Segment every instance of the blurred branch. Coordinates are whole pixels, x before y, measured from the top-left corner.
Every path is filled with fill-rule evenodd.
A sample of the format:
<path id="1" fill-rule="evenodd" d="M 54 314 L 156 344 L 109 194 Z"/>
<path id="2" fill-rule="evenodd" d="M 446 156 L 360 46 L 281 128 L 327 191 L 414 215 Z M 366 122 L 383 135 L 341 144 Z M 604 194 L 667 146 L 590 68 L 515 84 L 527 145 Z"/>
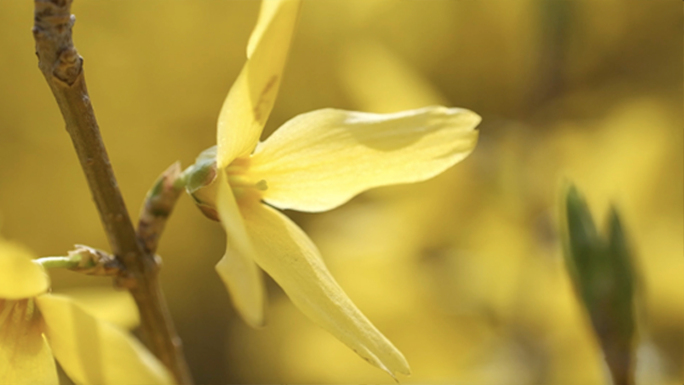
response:
<path id="1" fill-rule="evenodd" d="M 183 185 L 177 182 L 181 176 L 181 171 L 180 164 L 177 162 L 164 171 L 147 194 L 139 218 L 137 233 L 138 238 L 143 244 L 146 253 L 154 255 L 158 246 L 159 239 L 164 229 L 166 222 L 172 211 L 176 202 L 183 190 Z"/>
<path id="2" fill-rule="evenodd" d="M 83 60 L 72 43 L 72 29 L 75 19 L 70 10 L 72 0 L 35 0 L 35 14 L 33 31 L 40 68 L 58 104 L 87 180 L 114 255 L 120 260 L 125 268 L 125 277 L 119 280 L 129 289 L 140 311 L 143 338 L 150 349 L 172 372 L 179 383 L 191 383 L 191 377 L 183 356 L 180 340 L 177 336 L 158 282 L 158 265 L 153 255 L 145 252 L 139 243 L 119 189 L 102 140 L 87 90 L 83 72 Z"/>

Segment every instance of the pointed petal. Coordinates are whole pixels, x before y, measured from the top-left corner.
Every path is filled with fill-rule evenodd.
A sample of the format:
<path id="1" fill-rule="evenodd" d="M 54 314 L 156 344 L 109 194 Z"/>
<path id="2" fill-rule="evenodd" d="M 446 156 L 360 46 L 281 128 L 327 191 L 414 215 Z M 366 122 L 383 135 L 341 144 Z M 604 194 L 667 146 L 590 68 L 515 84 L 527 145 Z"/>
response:
<path id="1" fill-rule="evenodd" d="M 262 130 L 275 102 L 290 45 L 299 8 L 299 1 L 291 0 L 270 0 L 263 2 L 258 22 L 249 41 L 248 52 L 249 58 L 226 98 L 219 116 L 217 137 L 218 149 L 218 168 L 224 168 L 237 157 L 247 155 L 253 150 L 257 143 Z"/>
<path id="2" fill-rule="evenodd" d="M 32 300 L 12 301 L 0 300 L 0 384 L 11 384 L 22 385 L 34 384 L 59 385 L 57 372 L 52 352 L 42 336 L 40 315 L 33 310 Z"/>
<path id="3" fill-rule="evenodd" d="M 438 107 L 428 107 L 420 109 L 388 114 L 375 114 L 329 109 L 319 110 L 297 116 L 283 125 L 258 147 L 251 159 L 250 174 L 256 180 L 264 179 L 269 185 L 263 196 L 265 201 L 279 208 L 313 212 L 329 210 L 344 203 L 360 192 L 378 186 L 422 181 L 437 175 L 469 155 L 477 141 L 478 132 L 474 129 L 480 121 L 480 116 L 465 109 Z"/>
<path id="4" fill-rule="evenodd" d="M 247 227 L 256 250 L 256 261 L 283 289 L 295 305 L 306 315 L 356 352 L 367 361 L 392 375 L 396 372 L 408 374 L 410 369 L 404 357 L 370 322 L 356 307 L 339 286 L 326 268 L 316 247 L 301 229 L 282 214 L 264 204 L 254 204 L 243 209 Z"/>
<path id="5" fill-rule="evenodd" d="M 257 23 L 249 39 L 247 49 L 247 57 L 251 58 L 256 49 L 260 44 L 267 30 L 273 23 L 276 17 L 289 17 L 282 14 L 292 11 L 281 8 L 284 6 L 293 6 L 291 5 L 283 4 L 284 0 L 269 0 L 261 2 Z M 300 3 L 300 0 L 291 1 L 290 3 Z M 295 15 L 293 15 L 296 19 L 296 9 L 295 11 Z M 269 31 L 268 33 L 273 33 L 273 31 Z M 295 5 L 299 8 L 299 4 Z"/>
<path id="6" fill-rule="evenodd" d="M 263 326 L 265 294 L 262 274 L 253 259 L 254 249 L 248 235 L 236 201 L 232 191 L 222 172 L 215 183 L 219 183 L 218 189 L 217 208 L 221 222 L 227 234 L 227 243 L 225 255 L 217 265 L 216 269 L 228 291 L 235 308 L 241 316 L 250 326 L 256 327 Z"/>
<path id="7" fill-rule="evenodd" d="M 32 255 L 28 250 L 17 244 L 8 241 L 0 240 L 0 298 L 7 299 L 17 299 L 33 297 L 46 291 L 49 287 L 49 279 L 43 267 L 32 261 Z"/>
<path id="8" fill-rule="evenodd" d="M 174 384 L 173 379 L 165 367 L 135 339 L 128 334 L 108 323 L 97 319 L 86 312 L 78 305 L 67 297 L 55 295 L 42 295 L 36 298 L 36 303 L 45 321 L 45 334 L 55 356 L 69 377 L 77 384 L 110 384 L 114 385 L 133 384 Z"/>

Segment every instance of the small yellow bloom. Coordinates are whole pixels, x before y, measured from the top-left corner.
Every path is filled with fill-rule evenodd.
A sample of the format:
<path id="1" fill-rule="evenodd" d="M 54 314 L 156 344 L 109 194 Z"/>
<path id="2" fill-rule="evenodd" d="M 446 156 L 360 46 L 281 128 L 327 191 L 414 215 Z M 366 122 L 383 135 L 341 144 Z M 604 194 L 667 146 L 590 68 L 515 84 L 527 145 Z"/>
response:
<path id="1" fill-rule="evenodd" d="M 163 365 L 137 341 L 109 323 L 96 319 L 67 297 L 48 294 L 49 279 L 43 267 L 31 260 L 30 254 L 20 246 L 0 240 L 0 384 L 59 384 L 58 377 L 53 356 L 57 359 L 69 377 L 77 384 L 174 384 L 173 379 Z"/>
<path id="2" fill-rule="evenodd" d="M 441 107 L 430 107 L 390 114 L 375 114 L 329 109 L 319 110 L 297 116 L 283 125 L 262 144 L 259 139 L 276 97 L 293 33 L 299 6 L 299 1 L 263 1 L 261 12 L 247 49 L 248 59 L 225 101 L 218 120 L 218 145 L 199 157 L 190 178 L 204 182 L 188 184 L 188 189 L 206 214 L 222 222 L 228 237 L 226 254 L 216 267 L 231 296 L 235 307 L 246 322 L 254 326 L 262 325 L 265 296 L 260 267 L 276 281 L 301 311 L 369 362 L 390 373 L 410 373 L 404 357 L 370 322 L 356 307 L 331 276 L 314 244 L 299 227 L 273 207 L 310 212 L 326 211 L 341 205 L 362 191 L 379 186 L 422 181 L 435 176 L 466 157 L 476 145 L 479 116 L 467 110 Z"/>

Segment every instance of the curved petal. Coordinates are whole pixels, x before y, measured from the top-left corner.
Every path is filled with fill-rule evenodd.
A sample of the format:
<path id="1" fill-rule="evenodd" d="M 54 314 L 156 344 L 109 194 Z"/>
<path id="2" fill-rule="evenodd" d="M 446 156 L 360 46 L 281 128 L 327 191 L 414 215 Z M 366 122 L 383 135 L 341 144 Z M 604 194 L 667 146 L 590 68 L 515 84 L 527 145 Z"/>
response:
<path id="1" fill-rule="evenodd" d="M 259 145 L 251 159 L 250 173 L 257 180 L 264 179 L 269 185 L 263 196 L 266 202 L 280 208 L 312 212 L 325 211 L 341 205 L 362 191 L 379 186 L 422 181 L 437 175 L 469 155 L 476 145 L 478 133 L 475 128 L 481 119 L 478 115 L 468 110 L 442 107 L 429 107 L 420 109 L 388 114 L 375 114 L 329 109 L 319 110 L 297 116 L 283 125 L 264 142 Z"/>
<path id="2" fill-rule="evenodd" d="M 0 384 L 14 384 L 19 385 L 38 384 L 55 385 L 59 384 L 56 367 L 50 348 L 42 336 L 40 315 L 34 311 L 32 300 L 10 301 L 0 300 Z"/>
<path id="3" fill-rule="evenodd" d="M 69 377 L 77 384 L 110 384 L 114 385 L 133 384 L 174 384 L 173 379 L 165 367 L 133 337 L 108 323 L 97 319 L 86 312 L 78 305 L 67 297 L 46 294 L 36 298 L 36 303 L 45 321 L 45 334 L 55 356 Z"/>
<path id="4" fill-rule="evenodd" d="M 299 1 L 291 0 L 270 0 L 263 3 L 259 18 L 249 42 L 248 51 L 249 58 L 228 94 L 219 116 L 217 135 L 218 153 L 217 158 L 218 168 L 225 168 L 231 161 L 240 156 L 248 155 L 256 145 L 262 130 L 275 102 L 291 41 L 299 8 Z"/>
<path id="5" fill-rule="evenodd" d="M 48 276 L 42 266 L 37 263 L 33 262 L 31 253 L 23 247 L 17 244 L 8 241 L 0 240 L 0 298 L 9 299 L 14 299 L 29 298 L 45 292 L 49 287 L 50 284 Z"/>
<path id="6" fill-rule="evenodd" d="M 233 304 L 240 315 L 250 326 L 257 327 L 262 326 L 264 319 L 265 291 L 261 272 L 253 260 L 254 250 L 247 233 L 236 201 L 232 191 L 222 172 L 217 179 L 218 187 L 217 208 L 221 222 L 227 234 L 227 241 L 226 252 L 220 262 L 216 265 L 216 269 L 231 297 Z"/>
<path id="7" fill-rule="evenodd" d="M 97 286 L 73 288 L 58 291 L 60 294 L 67 296 L 79 304 L 87 312 L 99 319 L 109 322 L 118 327 L 124 329 L 131 330 L 137 327 L 140 323 L 140 318 L 138 309 L 133 298 L 129 292 L 115 289 L 110 286 L 103 287 Z"/>
<path id="8" fill-rule="evenodd" d="M 301 229 L 282 214 L 267 206 L 259 203 L 243 208 L 246 225 L 256 250 L 256 261 L 283 289 L 292 301 L 303 313 L 352 349 L 369 362 L 386 371 L 393 376 L 395 372 L 409 374 L 409 368 L 404 356 L 371 323 L 356 307 L 339 286 L 326 268 L 316 247 Z"/>

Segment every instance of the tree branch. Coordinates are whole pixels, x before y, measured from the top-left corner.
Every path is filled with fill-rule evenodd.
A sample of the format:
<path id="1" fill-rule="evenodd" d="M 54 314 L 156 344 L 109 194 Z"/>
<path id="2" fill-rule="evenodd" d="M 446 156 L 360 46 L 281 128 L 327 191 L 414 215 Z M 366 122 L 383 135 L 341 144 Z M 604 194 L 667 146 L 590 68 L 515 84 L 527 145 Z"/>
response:
<path id="1" fill-rule="evenodd" d="M 72 29 L 75 19 L 70 10 L 72 0 L 35 0 L 35 15 L 33 32 L 36 43 L 36 51 L 39 61 L 39 67 L 52 91 L 60 109 L 87 180 L 106 232 L 113 254 L 124 264 L 126 277 L 120 280 L 130 291 L 140 311 L 143 340 L 154 354 L 170 369 L 179 383 L 191 383 L 192 379 L 183 356 L 180 340 L 177 336 L 158 282 L 158 265 L 154 255 L 145 252 L 138 240 L 120 192 L 102 140 L 87 90 L 83 72 L 83 60 L 72 43 Z"/>

